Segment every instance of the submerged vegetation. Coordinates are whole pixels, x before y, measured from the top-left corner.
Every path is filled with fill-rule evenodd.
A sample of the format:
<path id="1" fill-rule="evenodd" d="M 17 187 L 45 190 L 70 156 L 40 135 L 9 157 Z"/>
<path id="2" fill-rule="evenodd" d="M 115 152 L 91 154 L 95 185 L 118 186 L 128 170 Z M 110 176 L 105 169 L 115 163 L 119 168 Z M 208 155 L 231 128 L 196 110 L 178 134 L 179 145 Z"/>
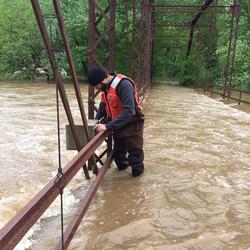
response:
<path id="1" fill-rule="evenodd" d="M 200 29 L 195 29 L 192 49 L 188 58 L 186 56 L 190 30 L 189 26 L 175 26 L 170 24 L 188 24 L 194 17 L 195 13 L 177 13 L 157 14 L 154 21 L 159 24 L 168 24 L 168 27 L 156 27 L 154 33 L 154 46 L 153 77 L 160 78 L 176 79 L 186 86 L 195 82 L 198 70 L 198 79 L 201 84 L 205 82 L 207 62 L 207 54 L 210 53 L 209 77 L 212 82 L 219 85 L 223 85 L 229 42 L 231 22 L 231 15 L 225 7 L 225 13 L 215 15 L 211 13 L 205 15 L 197 24 Z M 52 76 L 50 68 L 32 8 L 30 1 L 24 0 L 1 0 L 0 5 L 0 79 L 6 79 L 10 80 L 17 79 L 33 79 L 39 75 L 44 74 L 48 79 Z M 88 29 L 88 0 L 61 0 L 65 24 L 77 71 L 80 78 L 85 78 L 84 74 L 87 63 Z M 240 13 L 233 79 L 233 86 L 241 89 L 250 90 L 250 18 L 249 14 L 250 4 L 248 0 L 240 0 Z M 131 46 L 132 15 L 130 1 L 119 0 L 117 5 L 116 28 L 116 70 L 128 74 L 129 62 L 129 55 L 128 50 Z M 155 4 L 166 5 L 200 5 L 204 2 L 200 0 L 178 0 L 174 1 L 166 0 L 155 0 Z M 43 13 L 52 13 L 52 0 L 41 0 Z M 58 51 L 57 58 L 61 68 L 68 70 L 65 55 Z M 233 0 L 219 0 L 218 5 L 229 5 Z M 211 33 L 209 26 L 215 17 L 216 21 L 215 30 Z M 56 46 L 61 46 L 59 38 L 55 37 L 58 42 Z M 100 0 L 99 5 L 108 1 Z M 52 35 L 57 36 L 52 28 Z M 197 57 L 197 50 L 200 55 Z"/>

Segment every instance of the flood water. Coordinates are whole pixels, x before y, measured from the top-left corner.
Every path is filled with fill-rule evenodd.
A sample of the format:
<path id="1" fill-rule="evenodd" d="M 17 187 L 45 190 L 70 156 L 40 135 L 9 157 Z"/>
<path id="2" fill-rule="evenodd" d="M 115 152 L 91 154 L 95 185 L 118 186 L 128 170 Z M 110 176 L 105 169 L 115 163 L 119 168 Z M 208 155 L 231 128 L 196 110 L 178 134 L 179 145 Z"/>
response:
<path id="1" fill-rule="evenodd" d="M 153 250 L 178 249 L 250 249 L 250 114 L 231 107 L 219 101 L 198 93 L 191 89 L 161 84 L 153 86 L 144 104 L 144 111 L 146 115 L 145 134 L 145 172 L 143 176 L 136 178 L 131 177 L 130 169 L 118 173 L 114 166 L 109 170 L 71 244 L 69 249 L 116 249 L 143 249 Z M 42 83 L 0 83 L 0 209 L 0 228 L 45 185 L 56 174 L 58 165 L 55 86 Z M 16 249 L 52 250 L 60 237 L 60 204 L 58 198 L 53 205 L 42 217 Z M 82 171 L 64 191 L 64 219 L 66 225 L 78 207 L 79 202 L 85 195 L 91 182 L 86 180 Z M 66 151 L 64 129 L 66 119 L 61 106 L 60 113 L 62 160 L 63 166 L 75 155 L 76 151 Z M 67 84 L 66 88 L 76 121 L 80 121 L 72 86 Z M 82 94 L 86 104 L 87 86 L 82 84 Z"/>

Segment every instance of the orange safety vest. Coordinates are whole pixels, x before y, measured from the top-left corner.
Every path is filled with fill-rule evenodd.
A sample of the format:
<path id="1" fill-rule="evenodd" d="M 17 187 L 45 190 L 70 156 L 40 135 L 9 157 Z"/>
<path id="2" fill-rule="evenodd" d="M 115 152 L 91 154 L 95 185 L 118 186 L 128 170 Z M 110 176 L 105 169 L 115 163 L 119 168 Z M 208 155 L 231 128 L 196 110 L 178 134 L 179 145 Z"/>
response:
<path id="1" fill-rule="evenodd" d="M 119 96 L 117 95 L 116 90 L 117 87 L 121 81 L 121 80 L 126 79 L 130 81 L 134 88 L 135 92 L 134 98 L 137 106 L 140 111 L 142 109 L 138 99 L 137 91 L 136 90 L 136 86 L 134 81 L 128 77 L 118 73 L 112 81 L 109 89 L 107 94 L 106 96 L 104 92 L 102 92 L 102 103 L 103 101 L 106 105 L 105 108 L 107 117 L 111 119 L 113 119 L 117 117 L 120 113 L 124 111 L 124 107 Z"/>

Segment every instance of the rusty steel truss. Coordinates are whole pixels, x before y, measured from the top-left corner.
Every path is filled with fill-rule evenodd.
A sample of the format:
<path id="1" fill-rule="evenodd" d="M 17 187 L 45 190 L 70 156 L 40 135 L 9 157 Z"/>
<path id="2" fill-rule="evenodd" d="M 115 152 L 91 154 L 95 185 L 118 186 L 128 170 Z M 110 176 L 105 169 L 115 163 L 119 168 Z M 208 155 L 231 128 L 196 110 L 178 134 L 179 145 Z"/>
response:
<path id="1" fill-rule="evenodd" d="M 95 161 L 93 170 L 96 176 L 85 198 L 63 234 L 62 242 L 58 242 L 56 249 L 66 249 L 69 245 L 90 204 L 112 161 L 112 139 L 107 131 L 99 133 L 91 141 L 87 127 L 87 120 L 73 59 L 66 33 L 60 6 L 60 0 L 52 0 L 55 12 L 54 14 L 42 15 L 39 0 L 31 0 L 33 9 L 55 79 L 56 83 L 71 130 L 78 153 L 62 170 L 63 179 L 54 178 L 23 208 L 0 230 L 0 250 L 13 249 L 16 245 L 61 192 L 61 188 L 64 188 L 81 168 L 83 168 L 86 178 L 90 179 L 86 162 Z M 192 49 L 192 44 L 196 33 L 196 66 L 194 71 L 197 76 L 197 86 L 200 69 L 200 52 L 202 48 L 202 34 L 201 29 L 215 30 L 216 22 L 216 14 L 225 13 L 225 6 L 212 5 L 213 0 L 206 0 L 202 6 L 159 6 L 152 0 L 131 0 L 132 25 L 131 56 L 131 74 L 136 82 L 141 101 L 145 97 L 151 85 L 154 38 L 155 30 L 160 27 L 174 26 L 185 29 L 189 28 L 189 36 L 184 36 L 188 41 L 186 54 L 188 58 Z M 115 19 L 117 0 L 102 1 L 102 5 L 97 1 L 89 0 L 88 59 L 88 67 L 98 66 L 108 72 L 115 72 Z M 66 93 L 55 53 L 59 48 L 53 48 L 53 41 L 46 27 L 46 17 L 57 21 L 60 38 L 60 42 L 63 46 L 63 50 L 66 55 L 74 87 L 82 122 L 88 143 L 85 147 L 81 148 L 75 124 Z M 234 4 L 229 8 L 232 14 L 231 29 L 228 54 L 227 67 L 225 74 L 224 96 L 230 96 L 231 85 L 239 16 L 239 3 L 235 0 Z M 158 13 L 195 13 L 194 18 L 188 23 L 182 24 L 156 23 L 155 18 Z M 98 94 L 93 87 L 89 87 L 88 104 L 88 118 L 94 118 L 96 109 L 95 100 Z M 212 43 L 207 48 L 206 71 L 206 84 L 207 88 L 211 85 L 209 75 L 209 69 L 212 59 Z M 99 156 L 95 156 L 95 151 L 106 139 L 107 149 Z M 212 13 L 215 17 L 209 25 L 205 24 L 202 17 L 207 13 Z M 168 43 L 169 38 L 162 36 L 157 39 L 165 39 L 167 43 L 160 48 L 169 48 Z M 98 171 L 95 160 L 100 162 L 102 166 Z M 105 163 L 100 159 L 107 153 Z M 171 36 L 175 39 L 183 39 L 183 35 L 178 37 Z M 183 49 L 183 45 L 176 45 L 175 48 Z"/>
<path id="2" fill-rule="evenodd" d="M 16 245 L 52 203 L 56 198 L 59 194 L 60 190 L 58 187 L 57 179 L 55 177 L 25 206 L 2 228 L 0 232 L 0 250 L 6 250 L 13 249 Z M 65 177 L 65 181 L 64 185 L 66 186 L 70 181 L 79 171 L 89 158 L 93 155 L 95 151 L 102 143 L 108 134 L 106 131 L 104 131 L 95 136 L 79 153 L 79 154 L 72 159 L 63 169 L 63 173 Z M 81 210 L 76 215 L 76 217 L 80 217 L 85 213 L 88 206 L 97 187 L 102 181 L 103 174 L 110 165 L 110 158 L 112 154 L 110 154 L 102 168 L 104 168 L 97 175 L 98 179 L 93 183 L 91 188 L 87 194 L 85 200 L 86 204 L 82 204 L 79 209 Z M 69 241 L 68 237 L 68 233 L 69 229 L 67 227 L 64 239 L 65 239 L 65 244 Z M 72 237 L 75 231 L 75 227 L 70 230 Z"/>
<path id="3" fill-rule="evenodd" d="M 240 13 L 240 9 L 239 0 L 234 0 L 234 5 L 230 5 L 230 10 L 232 14 L 231 23 L 231 29 L 230 34 L 229 45 L 227 61 L 225 76 L 224 89 L 223 95 L 224 99 L 226 97 L 230 98 L 231 94 L 231 85 L 233 73 L 234 60 L 235 56 L 236 44 L 237 39 L 238 27 Z"/>
<path id="4" fill-rule="evenodd" d="M 195 15 L 193 19 L 186 23 L 170 23 L 162 21 L 154 23 L 154 29 L 173 27 L 176 29 L 181 30 L 190 29 L 186 55 L 188 59 L 192 49 L 195 50 L 195 57 L 196 61 L 194 64 L 195 79 L 194 84 L 196 87 L 200 87 L 199 79 L 199 75 L 202 70 L 201 67 L 205 70 L 205 75 L 204 90 L 206 91 L 213 87 L 213 83 L 211 77 L 211 73 L 213 61 L 214 43 L 214 37 L 216 33 L 216 19 L 219 14 L 232 14 L 231 23 L 231 29 L 229 41 L 227 62 L 224 74 L 224 87 L 223 96 L 230 98 L 231 80 L 232 82 L 234 60 L 236 47 L 238 25 L 240 8 L 238 0 L 234 0 L 234 5 L 224 6 L 218 5 L 218 0 L 205 0 L 202 6 L 190 6 L 160 5 L 154 4 L 153 11 L 155 15 L 159 14 L 184 13 L 182 14 L 195 13 Z M 166 45 L 161 47 L 167 47 L 169 40 L 175 38 L 172 36 L 153 36 L 157 39 L 166 40 Z M 203 32 L 208 32 L 212 37 L 207 42 L 207 47 L 204 47 Z M 212 15 L 211 22 L 206 24 L 202 21 L 202 17 L 207 14 Z M 200 55 L 202 50 L 206 49 L 206 58 L 204 68 Z M 185 40 L 185 36 L 176 36 L 176 40 L 181 40 L 181 37 Z M 192 47 L 194 39 L 196 41 L 196 45 L 194 49 Z"/>
<path id="5" fill-rule="evenodd" d="M 216 47 L 215 40 L 217 35 L 217 31 L 216 24 L 218 16 L 221 12 L 217 12 L 217 4 L 218 0 L 214 0 L 209 7 L 210 11 L 209 12 L 212 16 L 209 24 L 206 26 L 203 25 L 203 20 L 201 17 L 195 25 L 199 27 L 196 35 L 195 58 L 196 58 L 194 70 L 195 74 L 195 86 L 200 87 L 199 79 L 199 75 L 201 71 L 202 63 L 199 63 L 201 50 L 206 51 L 206 58 L 204 67 L 205 71 L 204 90 L 207 93 L 213 90 L 214 84 L 211 78 L 211 72 L 213 68 L 214 59 Z M 229 41 L 228 49 L 228 53 L 226 65 L 224 72 L 224 85 L 223 90 L 220 94 L 225 98 L 231 98 L 231 91 L 232 87 L 231 85 L 233 74 L 234 61 L 236 46 L 238 27 L 240 7 L 239 2 L 235 0 L 233 5 L 231 5 L 226 8 L 223 6 L 218 6 L 224 8 L 227 10 L 226 14 L 231 14 L 231 25 Z M 210 35 L 208 39 L 204 40 L 204 32 Z M 187 56 L 189 56 L 192 46 L 188 46 Z M 189 44 L 192 44 L 193 37 L 190 36 Z M 207 30 L 203 29 L 207 26 Z M 192 33 L 192 29 L 190 33 Z"/>
<path id="6" fill-rule="evenodd" d="M 106 71 L 110 73 L 114 72 L 115 66 L 114 67 L 115 39 L 115 20 L 116 0 L 107 0 L 105 6 L 102 6 L 94 0 L 89 0 L 89 28 L 88 35 L 89 39 L 88 46 L 88 67 L 97 66 Z M 92 119 L 94 118 L 94 112 L 98 110 L 95 105 L 95 99 L 99 93 L 91 86 L 89 86 L 89 100 L 88 117 Z M 105 55 L 99 55 L 98 52 L 99 48 L 105 51 Z"/>
<path id="7" fill-rule="evenodd" d="M 51 204 L 59 194 L 63 193 L 63 189 L 82 167 L 86 178 L 90 178 L 86 162 L 92 162 L 96 159 L 102 164 L 101 158 L 105 155 L 103 153 L 96 158 L 95 151 L 109 136 L 109 131 L 101 132 L 90 141 L 90 137 L 88 133 L 87 120 L 82 100 L 79 83 L 77 77 L 72 55 L 69 45 L 61 11 L 59 0 L 53 0 L 53 4 L 55 13 L 43 15 L 40 6 L 39 0 L 31 0 L 31 2 L 48 57 L 54 75 L 56 86 L 56 91 L 59 92 L 64 109 L 68 119 L 74 142 L 78 151 L 78 155 L 63 168 L 60 174 L 60 178 L 57 176 L 46 185 L 42 190 L 1 229 L 0 234 L 0 249 L 13 249 L 16 245 Z M 46 26 L 46 18 L 50 19 L 50 25 L 52 21 L 57 20 L 58 30 L 63 47 L 61 52 L 64 51 L 66 55 L 79 109 L 86 137 L 89 142 L 84 148 L 81 148 L 80 141 L 77 134 L 75 124 L 61 75 L 56 55 L 58 48 L 54 48 L 53 38 L 51 37 Z M 89 205 L 98 187 L 102 181 L 106 172 L 110 166 L 112 159 L 112 146 L 110 142 L 104 152 L 108 154 L 105 161 L 98 172 L 95 161 L 93 171 L 97 175 L 85 198 L 85 202 L 81 204 L 76 214 L 66 230 L 62 238 L 64 242 L 57 245 L 57 249 L 66 249 L 78 226 L 82 217 L 86 212 Z"/>
<path id="8" fill-rule="evenodd" d="M 133 77 L 137 83 L 139 96 L 142 100 L 146 94 L 148 89 L 150 88 L 152 71 L 152 63 L 153 41 L 153 21 L 154 17 L 153 12 L 153 0 L 132 0 L 133 25 L 132 42 L 132 55 L 131 72 Z"/>

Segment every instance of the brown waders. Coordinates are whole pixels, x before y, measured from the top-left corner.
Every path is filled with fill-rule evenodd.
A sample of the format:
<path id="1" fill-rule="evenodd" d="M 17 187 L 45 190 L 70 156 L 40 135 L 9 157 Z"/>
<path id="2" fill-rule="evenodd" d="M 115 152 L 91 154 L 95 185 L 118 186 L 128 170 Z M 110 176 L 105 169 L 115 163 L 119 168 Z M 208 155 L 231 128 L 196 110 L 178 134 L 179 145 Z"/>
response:
<path id="1" fill-rule="evenodd" d="M 140 111 L 140 116 L 136 115 L 136 116 L 132 118 L 131 122 L 124 127 L 114 132 L 113 136 L 114 142 L 114 152 L 113 156 L 116 164 L 119 170 L 126 169 L 130 165 L 132 168 L 132 175 L 136 177 L 140 175 L 144 172 L 144 166 L 143 162 L 144 158 L 143 145 L 143 136 L 144 116 Z"/>

